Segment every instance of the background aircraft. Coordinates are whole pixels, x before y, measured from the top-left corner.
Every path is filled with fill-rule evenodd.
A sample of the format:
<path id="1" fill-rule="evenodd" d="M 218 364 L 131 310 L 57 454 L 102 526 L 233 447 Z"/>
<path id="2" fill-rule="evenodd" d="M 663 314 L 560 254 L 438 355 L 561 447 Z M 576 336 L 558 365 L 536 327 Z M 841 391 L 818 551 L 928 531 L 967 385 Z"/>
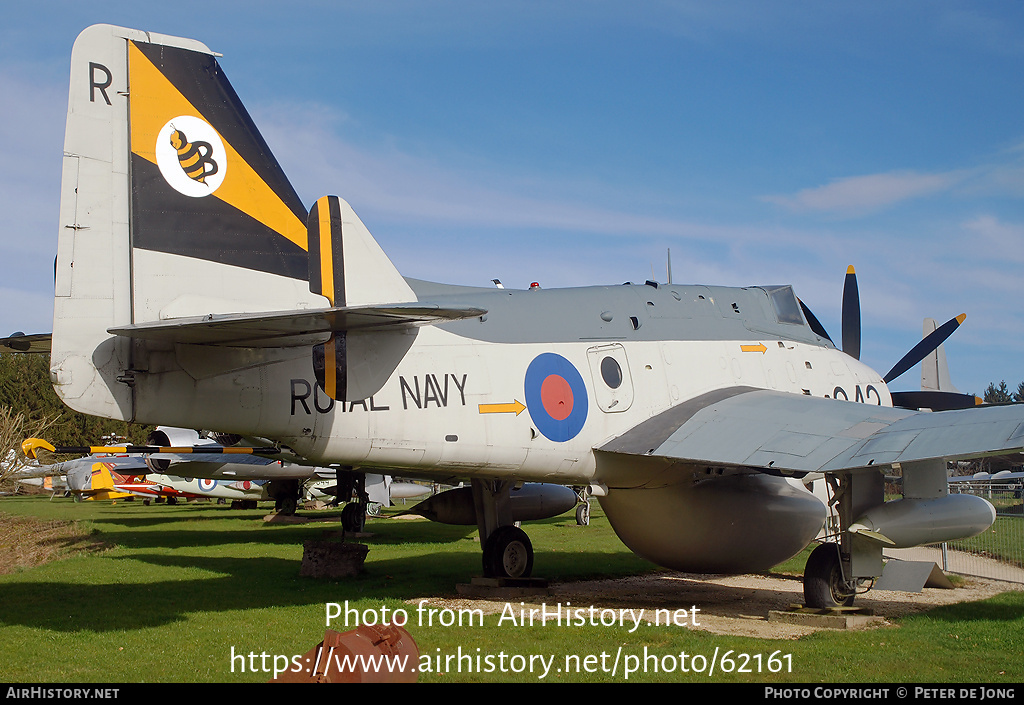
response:
<path id="1" fill-rule="evenodd" d="M 245 481 L 228 483 L 204 479 L 193 479 L 157 474 L 130 474 L 132 461 L 92 459 L 91 465 L 80 463 L 66 475 L 68 488 L 77 499 L 96 500 L 112 500 L 137 496 L 145 499 L 166 498 L 172 505 L 179 499 L 195 499 L 202 498 L 223 499 L 242 502 L 253 502 L 269 498 L 264 491 L 263 483 Z"/>
<path id="2" fill-rule="evenodd" d="M 73 49 L 57 258 L 51 375 L 62 400 L 81 412 L 142 422 L 215 427 L 247 437 L 264 438 L 316 464 L 445 480 L 472 479 L 471 504 L 480 531 L 486 573 L 515 577 L 530 574 L 533 546 L 510 518 L 510 489 L 525 480 L 589 486 L 625 544 L 658 564 L 692 572 L 744 572 L 764 569 L 795 554 L 819 533 L 827 510 L 798 480 L 821 472 L 840 518 L 840 530 L 810 556 L 805 577 L 805 595 L 811 605 L 846 603 L 882 572 L 882 546 L 935 542 L 983 531 L 995 518 L 990 504 L 976 497 L 947 494 L 946 461 L 1024 449 L 1024 413 L 1012 407 L 968 409 L 964 395 L 905 398 L 887 386 L 938 346 L 963 319 L 951 319 L 882 376 L 860 362 L 859 301 L 854 273 L 848 271 L 841 351 L 789 286 L 734 288 L 656 283 L 569 289 L 487 289 L 447 286 L 402 278 L 345 200 L 324 196 L 307 211 L 227 81 L 212 51 L 197 41 L 101 25 L 83 31 Z M 903 474 L 903 499 L 886 503 L 882 483 L 885 471 Z M 895 408 L 894 404 L 953 410 L 931 413 Z"/>

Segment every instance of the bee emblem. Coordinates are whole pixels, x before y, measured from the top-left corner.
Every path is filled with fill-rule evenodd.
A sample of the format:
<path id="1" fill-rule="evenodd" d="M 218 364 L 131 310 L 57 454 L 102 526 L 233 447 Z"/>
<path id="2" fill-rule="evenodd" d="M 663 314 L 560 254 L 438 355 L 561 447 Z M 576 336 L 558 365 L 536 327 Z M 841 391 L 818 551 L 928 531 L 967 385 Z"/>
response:
<path id="1" fill-rule="evenodd" d="M 170 144 L 176 151 L 179 164 L 188 177 L 197 182 L 206 184 L 206 178 L 217 174 L 219 167 L 217 163 L 211 156 L 213 151 L 210 143 L 202 141 L 189 142 L 184 132 L 178 129 L 174 129 L 170 136 Z"/>
<path id="2" fill-rule="evenodd" d="M 168 121 L 159 132 L 154 147 L 156 161 L 161 174 L 168 185 L 183 195 L 198 198 L 210 196 L 223 184 L 228 166 L 228 154 L 220 135 L 208 122 L 196 116 L 180 115 Z"/>

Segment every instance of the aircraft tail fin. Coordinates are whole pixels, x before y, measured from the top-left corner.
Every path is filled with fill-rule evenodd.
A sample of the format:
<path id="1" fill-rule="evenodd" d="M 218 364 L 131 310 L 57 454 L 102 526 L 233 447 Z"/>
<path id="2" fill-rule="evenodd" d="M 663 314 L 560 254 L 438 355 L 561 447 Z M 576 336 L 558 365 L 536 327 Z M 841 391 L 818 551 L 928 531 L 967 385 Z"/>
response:
<path id="1" fill-rule="evenodd" d="M 307 211 L 219 65 L 216 55 L 201 42 L 98 24 L 81 32 L 73 48 L 64 156 L 50 376 L 61 399 L 78 411 L 110 418 L 136 420 L 135 371 L 150 366 L 149 349 L 121 331 L 200 318 L 321 310 L 328 307 L 413 302 L 416 297 L 347 203 L 333 196 L 320 200 L 307 221 Z M 309 234 L 315 235 L 315 252 L 309 253 Z"/>
<path id="2" fill-rule="evenodd" d="M 952 383 L 948 367 L 944 346 L 940 344 L 937 348 L 924 358 L 921 364 L 921 390 L 926 391 L 938 391 L 956 393 L 960 393 Z M 923 324 L 923 338 L 935 331 L 939 324 L 935 319 L 925 318 Z"/>
<path id="3" fill-rule="evenodd" d="M 103 462 L 97 462 L 92 465 L 91 480 L 91 484 L 90 488 L 94 491 L 113 490 L 114 486 L 114 480 L 110 470 Z"/>
<path id="4" fill-rule="evenodd" d="M 112 472 L 109 466 L 102 462 L 93 462 L 87 476 L 82 474 L 77 483 L 69 483 L 69 487 L 78 494 L 89 500 L 111 500 L 131 496 L 130 494 L 117 488 L 116 483 L 125 479 Z"/>
<path id="5" fill-rule="evenodd" d="M 308 277 L 310 292 L 326 297 L 332 307 L 361 306 L 412 302 L 416 300 L 415 294 L 347 202 L 336 196 L 326 196 L 319 199 L 310 210 L 307 220 L 308 262 Z"/>
<path id="6" fill-rule="evenodd" d="M 306 287 L 306 210 L 209 49 L 199 42 L 106 25 L 94 25 L 77 37 L 72 53 L 56 269 L 51 376 L 59 395 L 71 408 L 97 415 L 131 420 L 133 413 L 131 388 L 126 379 L 135 362 L 131 341 L 107 333 L 109 327 L 195 315 L 322 306 Z"/>

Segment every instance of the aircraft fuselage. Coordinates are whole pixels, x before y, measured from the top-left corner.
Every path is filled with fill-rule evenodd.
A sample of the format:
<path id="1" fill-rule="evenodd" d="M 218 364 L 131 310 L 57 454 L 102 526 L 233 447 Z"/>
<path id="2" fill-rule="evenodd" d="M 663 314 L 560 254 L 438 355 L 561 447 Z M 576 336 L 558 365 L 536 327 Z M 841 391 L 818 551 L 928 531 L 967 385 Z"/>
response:
<path id="1" fill-rule="evenodd" d="M 374 374 L 381 378 L 365 399 L 334 401 L 316 383 L 308 348 L 271 349 L 178 345 L 173 352 L 155 349 L 140 357 L 152 363 L 135 378 L 137 400 L 162 399 L 159 408 L 137 407 L 138 421 L 203 425 L 276 439 L 314 462 L 409 471 L 436 478 L 475 475 L 580 484 L 599 480 L 592 449 L 666 409 L 711 390 L 739 385 L 891 406 L 888 390 L 876 372 L 834 348 L 791 312 L 788 323 L 772 299 L 796 305 L 789 287 L 737 288 L 652 284 L 563 289 L 505 290 L 446 286 L 410 281 L 422 301 L 441 304 L 471 304 L 488 312 L 478 318 L 413 329 L 369 352 Z M 392 365 L 388 365 L 390 347 L 405 352 Z M 349 348 L 359 351 L 359 334 L 349 334 Z M 379 335 L 371 330 L 362 334 L 367 341 Z"/>

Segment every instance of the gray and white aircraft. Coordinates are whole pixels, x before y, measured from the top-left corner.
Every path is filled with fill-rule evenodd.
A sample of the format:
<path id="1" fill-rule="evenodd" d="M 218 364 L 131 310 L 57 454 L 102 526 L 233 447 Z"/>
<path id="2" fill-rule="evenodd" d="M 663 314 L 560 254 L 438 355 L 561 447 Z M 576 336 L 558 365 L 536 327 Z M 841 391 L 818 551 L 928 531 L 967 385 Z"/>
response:
<path id="1" fill-rule="evenodd" d="M 220 481 L 224 480 L 239 481 L 249 480 L 264 483 L 267 496 L 274 500 L 276 509 L 282 514 L 293 514 L 298 504 L 302 486 L 307 483 L 328 479 L 337 484 L 337 469 L 298 462 L 294 459 L 273 458 L 244 454 L 223 454 L 225 440 L 230 445 L 243 441 L 239 436 L 231 437 L 227 434 L 214 433 L 212 438 L 203 437 L 194 429 L 159 426 L 150 435 L 148 442 L 156 447 L 189 448 L 190 453 L 158 452 L 147 454 L 145 460 L 148 471 L 155 473 Z"/>
<path id="2" fill-rule="evenodd" d="M 448 481 L 468 478 L 487 574 L 517 577 L 531 573 L 533 546 L 509 515 L 510 488 L 525 481 L 590 487 L 624 544 L 655 563 L 683 571 L 733 573 L 763 570 L 796 554 L 819 534 L 827 509 L 798 479 L 817 472 L 827 479 L 840 530 L 812 553 L 805 575 L 805 596 L 812 605 L 846 603 L 883 571 L 882 545 L 911 546 L 979 533 L 994 522 L 993 507 L 981 498 L 947 493 L 946 461 L 1024 450 L 1024 408 L 969 408 L 964 395 L 902 398 L 887 385 L 934 349 L 962 319 L 945 324 L 883 377 L 859 361 L 859 314 L 852 271 L 840 351 L 789 286 L 726 287 L 659 284 L 521 290 L 449 286 L 402 278 L 346 201 L 330 195 L 305 208 L 223 73 L 215 54 L 197 41 L 98 24 L 83 31 L 73 48 L 57 249 L 51 378 L 64 403 L 81 412 L 137 422 L 217 429 L 270 440 L 317 464 Z M 903 498 L 885 502 L 882 476 L 902 472 Z"/>

